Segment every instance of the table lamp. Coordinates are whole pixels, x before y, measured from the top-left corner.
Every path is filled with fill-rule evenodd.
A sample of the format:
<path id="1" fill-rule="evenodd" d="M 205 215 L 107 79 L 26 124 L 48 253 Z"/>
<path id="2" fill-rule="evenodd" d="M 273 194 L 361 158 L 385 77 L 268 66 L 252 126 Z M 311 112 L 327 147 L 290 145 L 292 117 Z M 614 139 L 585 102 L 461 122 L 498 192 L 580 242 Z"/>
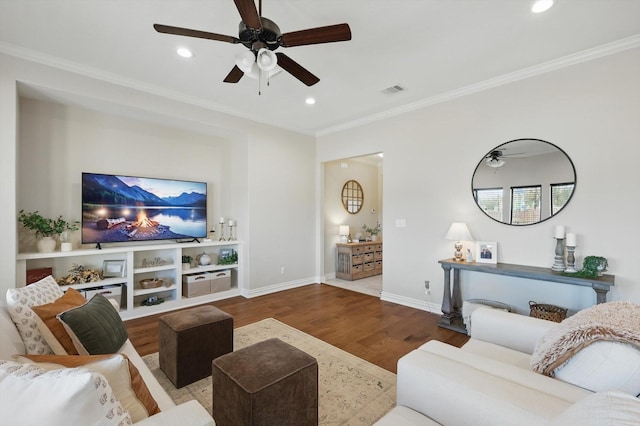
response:
<path id="1" fill-rule="evenodd" d="M 448 240 L 456 241 L 454 245 L 455 250 L 454 257 L 454 261 L 458 261 L 462 262 L 464 259 L 461 250 L 463 246 L 460 240 L 470 241 L 474 240 L 470 233 L 466 224 L 459 222 L 454 222 L 451 226 L 444 238 Z"/>

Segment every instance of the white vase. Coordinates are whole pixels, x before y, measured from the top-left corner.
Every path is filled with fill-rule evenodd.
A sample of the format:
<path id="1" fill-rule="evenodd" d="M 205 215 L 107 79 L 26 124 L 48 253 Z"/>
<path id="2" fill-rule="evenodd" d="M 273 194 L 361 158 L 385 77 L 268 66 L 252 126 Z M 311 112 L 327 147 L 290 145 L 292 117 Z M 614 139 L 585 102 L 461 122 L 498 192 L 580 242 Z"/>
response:
<path id="1" fill-rule="evenodd" d="M 371 241 L 377 241 L 378 236 L 376 235 L 371 235 Z"/>
<path id="2" fill-rule="evenodd" d="M 44 253 L 52 252 L 55 250 L 57 242 L 56 241 L 53 237 L 44 237 L 37 241 L 37 247 L 39 252 Z"/>

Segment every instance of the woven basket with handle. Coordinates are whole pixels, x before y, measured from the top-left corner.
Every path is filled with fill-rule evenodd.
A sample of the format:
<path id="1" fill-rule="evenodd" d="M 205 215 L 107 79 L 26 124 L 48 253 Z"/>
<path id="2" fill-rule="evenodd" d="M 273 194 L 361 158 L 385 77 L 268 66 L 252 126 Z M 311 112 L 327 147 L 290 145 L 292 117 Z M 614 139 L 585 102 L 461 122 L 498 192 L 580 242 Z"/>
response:
<path id="1" fill-rule="evenodd" d="M 543 304 L 532 301 L 529 302 L 530 308 L 530 316 L 538 318 L 555 322 L 562 322 L 566 318 L 567 314 L 567 309 L 557 306 L 549 304 Z"/>

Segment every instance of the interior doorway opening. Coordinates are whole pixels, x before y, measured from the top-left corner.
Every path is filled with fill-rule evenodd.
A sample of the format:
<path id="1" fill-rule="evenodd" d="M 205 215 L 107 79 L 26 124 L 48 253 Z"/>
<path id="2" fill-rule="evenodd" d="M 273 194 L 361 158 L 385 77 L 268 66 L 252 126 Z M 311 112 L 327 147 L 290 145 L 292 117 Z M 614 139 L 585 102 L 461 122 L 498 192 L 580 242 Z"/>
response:
<path id="1" fill-rule="evenodd" d="M 383 273 L 359 279 L 349 280 L 336 278 L 337 250 L 338 244 L 345 244 L 347 236 L 352 242 L 363 241 L 372 237 L 363 228 L 375 229 L 378 224 L 383 224 L 383 156 L 381 152 L 368 155 L 331 161 L 323 163 L 324 171 L 324 192 L 323 197 L 324 233 L 324 269 L 325 283 L 339 287 L 375 296 L 380 298 L 383 286 Z M 362 192 L 354 199 L 361 204 L 360 208 L 353 208 L 345 198 L 345 183 L 352 181 L 358 182 Z M 383 240 L 384 228 L 377 236 L 378 242 Z M 345 232 L 348 226 L 348 236 L 340 235 Z M 348 185 L 349 189 L 354 186 Z"/>

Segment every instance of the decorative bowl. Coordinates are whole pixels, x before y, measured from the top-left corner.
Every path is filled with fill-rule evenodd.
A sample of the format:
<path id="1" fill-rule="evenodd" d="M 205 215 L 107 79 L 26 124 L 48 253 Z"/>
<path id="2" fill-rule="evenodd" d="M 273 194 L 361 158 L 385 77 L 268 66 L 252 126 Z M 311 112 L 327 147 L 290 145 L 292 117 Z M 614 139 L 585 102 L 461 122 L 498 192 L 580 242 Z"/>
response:
<path id="1" fill-rule="evenodd" d="M 164 285 L 164 281 L 165 280 L 161 279 L 151 278 L 153 279 L 146 279 L 140 280 L 140 282 L 139 283 L 142 289 L 148 289 L 160 287 Z"/>

